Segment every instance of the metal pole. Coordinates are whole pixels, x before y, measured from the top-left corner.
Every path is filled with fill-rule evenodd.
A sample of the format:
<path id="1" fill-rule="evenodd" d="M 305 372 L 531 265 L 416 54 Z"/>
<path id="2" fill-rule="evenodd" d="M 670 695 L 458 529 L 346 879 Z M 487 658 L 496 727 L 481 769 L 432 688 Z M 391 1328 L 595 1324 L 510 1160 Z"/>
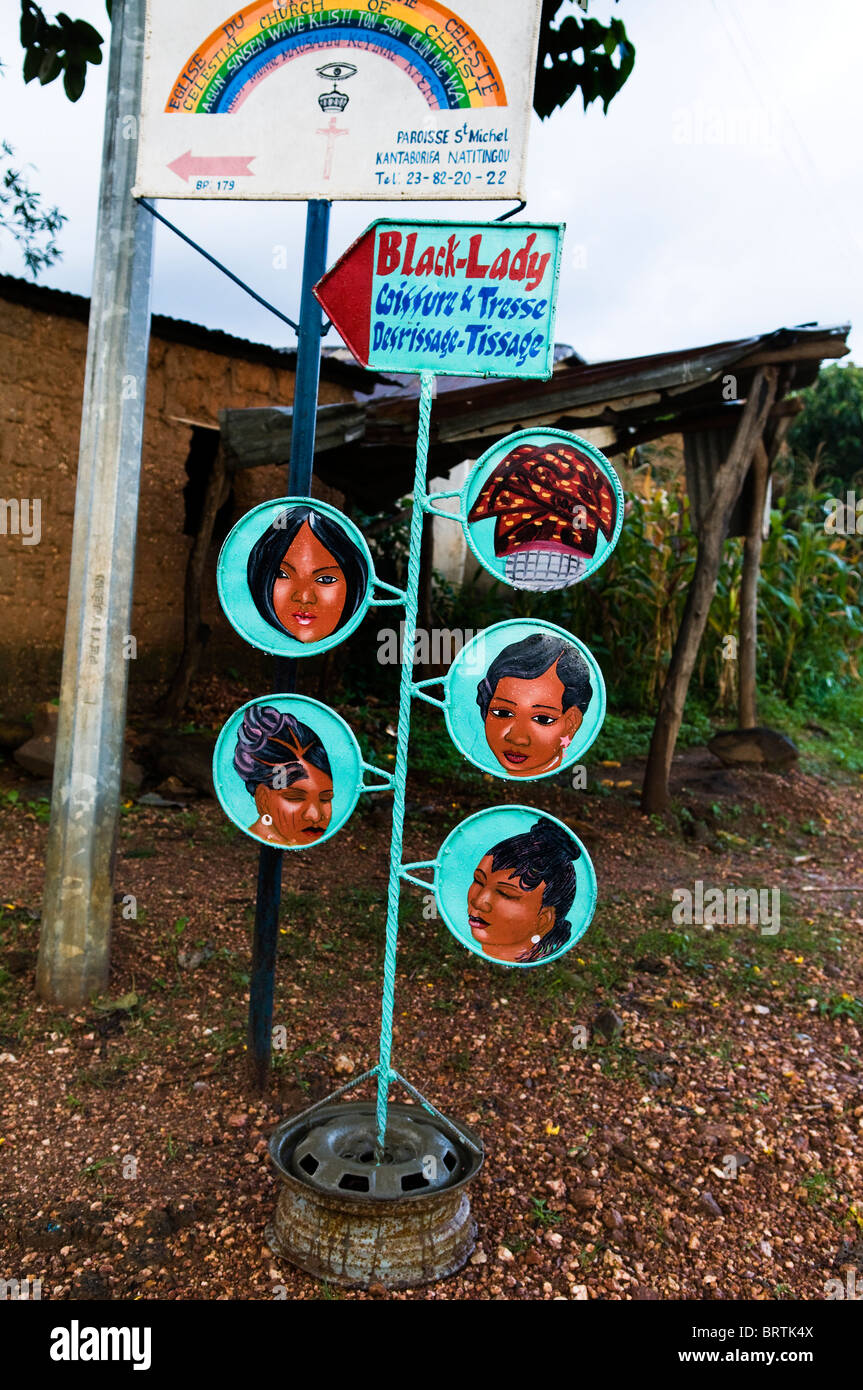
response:
<path id="1" fill-rule="evenodd" d="M 71 1008 L 107 986 L 113 901 L 113 861 L 117 831 L 126 707 L 131 609 L 149 335 L 153 220 L 133 199 L 143 60 L 145 0 L 125 0 L 115 7 L 112 28 L 99 209 L 94 266 L 50 828 L 46 856 L 46 880 L 36 986 L 42 998 Z"/>
<path id="2" fill-rule="evenodd" d="M 435 386 L 435 376 L 423 371 L 421 378 L 418 433 L 405 607 L 405 620 L 402 652 L 396 758 L 393 780 L 393 815 L 388 888 L 388 900 L 379 1058 L 377 1067 L 376 1146 L 378 1162 L 382 1161 L 386 1137 L 389 1083 L 396 1077 L 391 1068 L 392 1038 L 404 819 L 414 662 L 424 511 L 427 500 L 427 466 L 431 409 Z"/>
<path id="3" fill-rule="evenodd" d="M 329 201 L 316 200 L 308 202 L 306 227 L 292 429 L 288 495 L 310 497 L 313 463 L 322 339 L 322 310 L 311 290 L 326 270 L 330 209 Z M 258 1089 L 265 1089 L 270 1073 L 275 972 L 283 856 L 282 851 L 263 845 L 259 853 L 256 911 L 253 939 L 248 1026 L 248 1049 L 253 1080 Z M 289 693 L 296 688 L 296 660 L 277 659 L 275 663 L 275 693 Z"/>

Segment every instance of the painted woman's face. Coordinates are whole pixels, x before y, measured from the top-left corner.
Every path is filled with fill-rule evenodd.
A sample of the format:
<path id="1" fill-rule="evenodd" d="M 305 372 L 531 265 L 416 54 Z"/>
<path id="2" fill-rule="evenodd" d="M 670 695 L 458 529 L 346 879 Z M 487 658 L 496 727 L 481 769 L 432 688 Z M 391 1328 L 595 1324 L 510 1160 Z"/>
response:
<path id="1" fill-rule="evenodd" d="M 566 748 L 581 725 L 583 715 L 574 704 L 564 713 L 562 702 L 566 688 L 556 674 L 556 664 L 534 680 L 505 677 L 498 681 L 485 718 L 485 731 L 488 744 L 501 766 L 512 776 L 534 776 L 551 770 L 560 765 Z"/>
<path id="2" fill-rule="evenodd" d="M 308 522 L 304 522 L 285 553 L 273 589 L 273 608 L 279 620 L 292 637 L 304 643 L 319 641 L 334 633 L 343 612 L 348 591 L 344 574 L 334 557 L 315 536 Z"/>
<path id="3" fill-rule="evenodd" d="M 328 774 L 308 763 L 302 761 L 304 776 L 287 787 L 279 788 L 259 785 L 255 794 L 255 801 L 260 817 L 267 815 L 273 820 L 271 826 L 261 827 L 259 833 L 275 842 L 293 846 L 312 844 L 326 833 L 331 820 L 333 795 L 333 781 Z"/>
<path id="4" fill-rule="evenodd" d="M 493 857 L 491 852 L 482 858 L 474 873 L 474 878 L 467 895 L 468 921 L 472 936 L 482 947 L 484 954 L 495 959 L 513 961 L 532 950 L 536 943 L 531 938 L 545 936 L 554 926 L 555 908 L 541 906 L 545 884 L 541 882 L 535 889 L 527 891 L 521 886 L 518 874 L 505 869 L 495 873 L 492 868 Z"/>

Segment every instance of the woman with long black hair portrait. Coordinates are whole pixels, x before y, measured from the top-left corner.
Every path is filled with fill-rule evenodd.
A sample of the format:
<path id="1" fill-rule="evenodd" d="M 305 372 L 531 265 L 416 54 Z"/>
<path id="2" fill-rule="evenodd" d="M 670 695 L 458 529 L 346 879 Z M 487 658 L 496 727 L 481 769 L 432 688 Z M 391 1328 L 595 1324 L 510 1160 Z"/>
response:
<path id="1" fill-rule="evenodd" d="M 249 554 L 247 572 L 249 589 L 257 611 L 273 627 L 302 643 L 317 643 L 346 625 L 362 605 L 368 586 L 368 565 L 362 553 L 340 525 L 310 505 L 298 505 L 281 512 L 255 543 Z"/>

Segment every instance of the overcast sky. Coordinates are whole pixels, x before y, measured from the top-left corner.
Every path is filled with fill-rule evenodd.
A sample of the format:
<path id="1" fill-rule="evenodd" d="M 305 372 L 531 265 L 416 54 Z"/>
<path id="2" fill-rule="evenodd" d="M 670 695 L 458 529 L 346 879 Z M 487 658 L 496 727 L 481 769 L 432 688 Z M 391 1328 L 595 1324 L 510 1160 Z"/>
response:
<path id="1" fill-rule="evenodd" d="M 852 356 L 863 361 L 863 178 L 863 86 L 858 71 L 863 42 L 863 7 L 858 0 L 625 0 L 592 0 L 591 15 L 621 14 L 637 49 L 635 70 L 605 117 L 597 104 L 584 114 L 579 96 L 545 123 L 532 119 L 526 217 L 567 222 L 557 335 L 592 361 L 702 344 L 814 320 L 827 324 L 852 322 Z M 19 0 L 4 0 L 0 20 L 0 133 L 30 166 L 30 183 L 70 219 L 61 234 L 62 260 L 39 277 L 41 283 L 84 294 L 90 291 L 107 66 L 89 72 L 85 95 L 73 106 L 59 84 L 23 86 L 17 28 Z M 294 317 L 297 313 L 304 210 L 301 204 L 198 204 L 162 201 L 161 210 L 255 288 Z M 153 310 L 260 341 L 293 346 L 289 331 L 162 227 L 157 232 Z M 331 226 L 330 262 L 377 216 L 392 215 L 393 205 L 335 204 Z M 407 204 L 403 215 L 494 217 L 496 204 Z M 65 9 L 108 33 L 103 0 L 66 0 Z M 23 264 L 9 236 L 0 230 L 0 271 L 23 276 Z M 297 247 L 296 269 L 274 269 L 274 246 Z"/>

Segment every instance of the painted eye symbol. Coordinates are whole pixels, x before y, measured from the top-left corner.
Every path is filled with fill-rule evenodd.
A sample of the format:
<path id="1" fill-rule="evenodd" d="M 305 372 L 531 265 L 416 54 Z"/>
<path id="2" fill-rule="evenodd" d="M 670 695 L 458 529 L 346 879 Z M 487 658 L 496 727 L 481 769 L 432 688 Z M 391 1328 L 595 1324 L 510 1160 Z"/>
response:
<path id="1" fill-rule="evenodd" d="M 345 80 L 351 78 L 356 74 L 357 70 L 355 66 L 348 63 L 334 63 L 324 65 L 316 70 L 319 76 L 329 81 Z"/>

